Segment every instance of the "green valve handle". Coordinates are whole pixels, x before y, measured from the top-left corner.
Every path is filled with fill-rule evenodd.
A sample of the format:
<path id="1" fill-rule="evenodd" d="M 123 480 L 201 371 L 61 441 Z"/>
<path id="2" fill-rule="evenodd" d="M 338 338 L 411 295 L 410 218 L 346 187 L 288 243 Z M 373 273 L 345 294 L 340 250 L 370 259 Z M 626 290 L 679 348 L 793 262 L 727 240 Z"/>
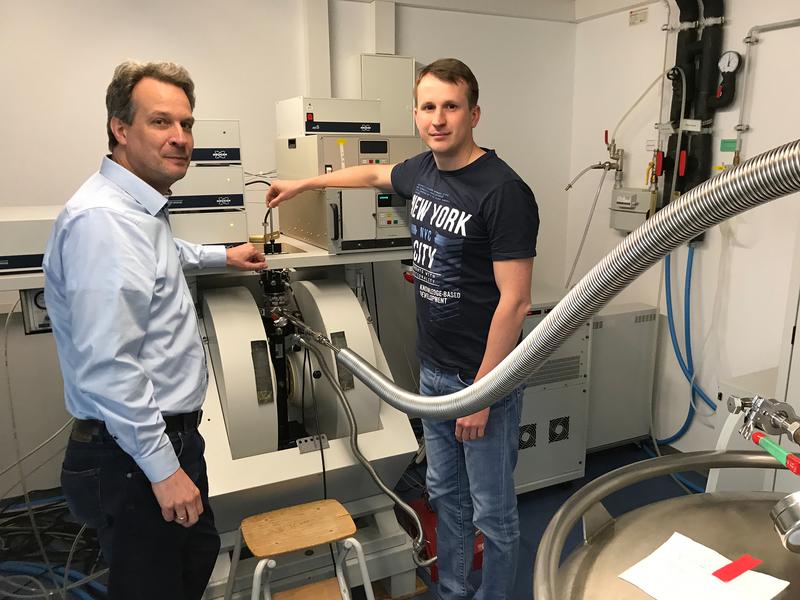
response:
<path id="1" fill-rule="evenodd" d="M 757 431 L 752 434 L 752 441 L 770 454 L 780 463 L 793 473 L 800 476 L 800 459 L 767 437 L 761 432 Z"/>

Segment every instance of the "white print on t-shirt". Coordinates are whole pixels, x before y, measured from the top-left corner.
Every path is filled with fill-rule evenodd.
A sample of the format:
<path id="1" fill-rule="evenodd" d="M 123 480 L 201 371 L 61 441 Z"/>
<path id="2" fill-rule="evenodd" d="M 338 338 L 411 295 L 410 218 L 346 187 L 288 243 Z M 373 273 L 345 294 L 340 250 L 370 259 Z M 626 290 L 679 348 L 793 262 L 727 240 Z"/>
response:
<path id="1" fill-rule="evenodd" d="M 437 250 L 429 245 L 419 241 L 420 240 L 414 240 L 413 245 L 413 259 L 414 263 L 423 265 L 428 269 L 432 268 L 435 255 Z"/>
<path id="2" fill-rule="evenodd" d="M 423 284 L 420 284 L 419 289 L 420 296 L 430 301 L 440 304 L 446 304 L 449 298 L 455 298 L 457 299 L 461 297 L 461 291 L 445 291 L 433 288 Z"/>
<path id="3" fill-rule="evenodd" d="M 466 237 L 466 223 L 474 216 L 454 207 L 439 204 L 414 194 L 412 198 L 411 216 L 421 222 L 425 222 L 427 216 L 427 224 L 447 232 Z M 413 245 L 413 259 L 415 263 L 423 266 L 432 270 L 437 249 L 431 245 L 420 240 L 414 240 Z M 430 242 L 432 232 L 420 226 L 420 237 Z"/>
<path id="4" fill-rule="evenodd" d="M 417 289 L 420 298 L 428 302 L 430 309 L 428 317 L 431 321 L 442 321 L 456 317 L 460 314 L 459 305 L 461 297 L 460 284 L 463 241 L 467 236 L 466 225 L 473 215 L 450 205 L 446 194 L 423 186 L 417 186 L 422 195 L 413 193 L 411 206 L 414 272 L 418 284 Z"/>
<path id="5" fill-rule="evenodd" d="M 438 204 L 414 194 L 412 200 L 411 216 L 423 222 L 430 210 L 430 217 L 428 224 L 451 233 L 466 237 L 466 233 L 465 224 L 474 216 L 457 208 Z"/>

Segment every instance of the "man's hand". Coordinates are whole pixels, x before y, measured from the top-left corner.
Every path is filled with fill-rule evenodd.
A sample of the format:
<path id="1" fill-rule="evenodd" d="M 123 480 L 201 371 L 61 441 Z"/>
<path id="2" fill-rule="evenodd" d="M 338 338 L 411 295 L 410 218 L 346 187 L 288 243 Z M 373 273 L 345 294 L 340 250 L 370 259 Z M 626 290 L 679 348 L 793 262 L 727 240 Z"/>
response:
<path id="1" fill-rule="evenodd" d="M 180 467 L 176 472 L 163 481 L 151 484 L 155 496 L 160 506 L 164 520 L 169 522 L 174 520 L 185 527 L 190 527 L 198 521 L 199 515 L 203 513 L 203 507 L 199 490 Z"/>
<path id="2" fill-rule="evenodd" d="M 478 412 L 458 419 L 456 419 L 455 436 L 458 442 L 463 442 L 478 439 L 484 437 L 485 429 L 489 416 L 490 406 Z"/>
<path id="3" fill-rule="evenodd" d="M 251 243 L 247 243 L 229 248 L 225 251 L 227 256 L 226 262 L 227 266 L 231 266 L 243 270 L 253 270 L 257 271 L 265 269 L 267 265 L 265 255 Z"/>
<path id="4" fill-rule="evenodd" d="M 266 196 L 266 203 L 268 207 L 275 207 L 287 200 L 306 190 L 305 180 L 274 180 L 271 183 Z"/>

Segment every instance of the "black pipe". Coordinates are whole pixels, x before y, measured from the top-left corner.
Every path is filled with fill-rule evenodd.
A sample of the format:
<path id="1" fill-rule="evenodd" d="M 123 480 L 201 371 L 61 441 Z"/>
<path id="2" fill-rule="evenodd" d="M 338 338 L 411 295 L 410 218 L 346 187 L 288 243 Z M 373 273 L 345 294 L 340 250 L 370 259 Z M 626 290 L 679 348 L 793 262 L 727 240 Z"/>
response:
<path id="1" fill-rule="evenodd" d="M 672 96 L 670 110 L 670 121 L 673 129 L 679 128 L 682 120 L 690 115 L 695 92 L 695 59 L 697 52 L 697 28 L 681 29 L 677 35 L 675 65 L 685 73 L 683 78 L 677 70 L 672 71 L 668 76 L 672 81 Z M 673 191 L 672 187 L 672 170 L 678 168 L 680 149 L 676 149 L 677 139 L 677 134 L 671 134 L 668 140 L 666 153 L 664 159 L 664 181 L 661 206 L 668 204 L 671 199 Z M 679 22 L 683 24 L 697 22 L 700 16 L 698 0 L 675 0 L 679 10 Z M 683 177 L 677 176 L 675 187 L 678 191 L 683 191 Z M 684 85 L 685 87 L 685 104 L 683 114 L 681 114 L 681 108 Z M 687 136 L 683 135 L 681 145 L 682 149 L 687 148 Z"/>
<path id="2" fill-rule="evenodd" d="M 694 22 L 699 20 L 700 16 L 700 8 L 697 0 L 676 0 L 676 3 L 679 9 L 679 22 Z"/>
<path id="3" fill-rule="evenodd" d="M 694 79 L 697 36 L 697 28 L 679 30 L 676 45 L 676 51 L 675 66 L 682 68 L 686 76 L 686 109 L 690 108 L 691 100 L 694 95 Z M 686 117 L 688 113 L 680 115 L 682 88 L 682 82 L 680 78 L 675 78 L 672 85 L 673 91 L 670 112 L 670 118 L 673 128 L 678 128 L 682 117 Z M 676 0 L 679 10 L 679 23 L 691 23 L 699 20 L 699 9 L 697 0 Z"/>
<path id="4" fill-rule="evenodd" d="M 718 65 L 722 52 L 722 44 L 723 36 L 722 23 L 706 24 L 702 30 L 701 47 L 701 52 L 699 57 L 697 87 L 696 95 L 694 103 L 694 118 L 703 121 L 713 118 L 715 110 L 709 101 L 715 98 L 719 80 L 719 69 Z M 713 19 L 722 19 L 724 12 L 724 0 L 705 0 L 704 7 L 704 17 L 706 21 Z"/>
<path id="5" fill-rule="evenodd" d="M 722 51 L 723 32 L 721 23 L 706 25 L 702 30 L 701 53 L 699 57 L 696 93 L 693 104 L 693 118 L 700 121 L 703 128 L 711 127 L 716 109 L 711 101 L 715 99 L 719 80 L 718 64 Z M 689 154 L 693 160 L 687 166 L 685 185 L 683 191 L 688 191 L 711 177 L 712 161 L 712 137 L 709 132 L 690 135 Z M 723 0 L 707 0 L 704 4 L 704 16 L 705 20 L 722 18 L 724 10 Z"/>

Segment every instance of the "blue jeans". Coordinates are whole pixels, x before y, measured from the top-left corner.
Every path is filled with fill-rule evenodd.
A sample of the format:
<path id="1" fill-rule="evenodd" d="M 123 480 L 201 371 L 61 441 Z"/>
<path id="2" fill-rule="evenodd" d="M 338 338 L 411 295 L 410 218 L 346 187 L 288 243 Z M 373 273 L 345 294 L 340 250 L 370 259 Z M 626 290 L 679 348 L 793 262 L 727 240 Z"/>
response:
<path id="1" fill-rule="evenodd" d="M 519 524 L 513 474 L 517 461 L 522 392 L 521 387 L 492 406 L 483 438 L 459 443 L 455 437 L 455 420 L 423 420 L 427 459 L 427 485 L 431 503 L 437 515 L 437 546 L 439 581 L 438 594 L 440 598 L 510 599 L 514 586 L 519 544 Z M 446 372 L 422 360 L 420 372 L 420 393 L 429 396 L 451 393 L 467 387 L 472 381 L 466 381 L 456 372 Z M 475 527 L 485 535 L 481 585 L 476 591 L 468 579 L 472 562 Z"/>

